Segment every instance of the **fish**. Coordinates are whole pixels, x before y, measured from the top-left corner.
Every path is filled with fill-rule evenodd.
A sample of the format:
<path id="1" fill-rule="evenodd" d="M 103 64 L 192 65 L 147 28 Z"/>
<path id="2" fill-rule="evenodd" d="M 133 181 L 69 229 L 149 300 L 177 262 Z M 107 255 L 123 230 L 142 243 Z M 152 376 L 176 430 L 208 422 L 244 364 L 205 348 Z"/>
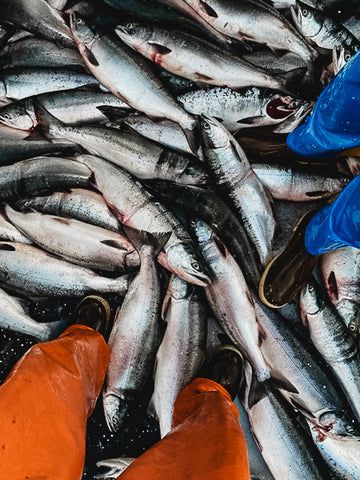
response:
<path id="1" fill-rule="evenodd" d="M 261 345 L 261 351 L 271 371 L 280 371 L 283 377 L 287 379 L 288 385 L 286 389 L 279 387 L 280 391 L 287 401 L 307 418 L 312 427 L 323 429 L 329 437 L 335 438 L 339 436 L 350 438 L 354 435 L 358 436 L 360 431 L 359 426 L 339 386 L 329 370 L 325 366 L 319 354 L 306 338 L 302 337 L 296 329 L 291 327 L 286 319 L 278 312 L 263 305 L 253 292 L 254 306 L 257 320 L 263 332 L 263 341 Z M 252 395 L 257 399 L 256 389 L 252 389 Z"/>
<path id="2" fill-rule="evenodd" d="M 106 293 L 111 292 L 124 296 L 128 288 L 130 280 L 129 275 L 123 275 L 117 278 L 110 278 L 99 275 L 89 269 L 75 265 L 55 257 L 33 246 L 14 242 L 0 242 L 0 284 L 4 287 L 21 294 L 33 296 L 83 296 L 92 292 Z"/>
<path id="3" fill-rule="evenodd" d="M 16 209 L 23 211 L 34 209 L 43 213 L 74 218 L 78 220 L 92 224 L 114 232 L 118 232 L 120 227 L 117 219 L 113 216 L 101 194 L 93 191 L 79 188 L 74 188 L 67 191 L 55 192 L 48 196 L 34 196 L 27 198 L 19 199 L 15 204 Z"/>
<path id="4" fill-rule="evenodd" d="M 94 174 L 93 184 L 102 194 L 106 202 L 114 215 L 123 225 L 152 233 L 171 233 L 169 240 L 164 246 L 164 252 L 160 252 L 158 260 L 163 266 L 183 279 L 200 286 L 205 286 L 211 281 L 204 263 L 201 259 L 190 236 L 181 223 L 162 203 L 158 201 L 132 176 L 118 167 L 98 157 L 86 155 L 77 158 L 90 168 Z"/>
<path id="5" fill-rule="evenodd" d="M 91 170 L 83 164 L 69 159 L 54 157 L 38 157 L 21 161 L 14 164 L 0 167 L 0 197 L 2 201 L 8 201 L 17 199 L 22 196 L 27 196 L 47 192 L 52 189 L 71 187 L 89 187 L 92 174 Z"/>
<path id="6" fill-rule="evenodd" d="M 46 139 L 40 139 L 30 142 L 25 139 L 10 138 L 6 136 L 2 136 L 0 131 L 0 166 L 21 160 L 30 159 L 48 154 L 52 155 L 57 154 L 69 155 L 74 154 L 78 147 L 72 142 L 65 140 L 56 140 L 50 141 Z"/>
<path id="7" fill-rule="evenodd" d="M 10 25 L 6 24 L 0 24 L 0 49 L 3 49 L 6 45 L 9 39 L 10 39 L 14 32 L 14 28 Z"/>
<path id="8" fill-rule="evenodd" d="M 242 224 L 220 197 L 216 195 L 213 191 L 195 186 L 188 186 L 173 184 L 169 187 L 168 182 L 160 181 L 152 181 L 151 183 L 147 182 L 145 186 L 152 191 L 171 207 L 175 207 L 184 211 L 189 215 L 203 221 L 209 225 L 226 245 L 231 254 L 239 265 L 248 283 L 256 289 L 259 282 L 262 270 L 259 257 Z"/>
<path id="9" fill-rule="evenodd" d="M 0 221 L 0 240 L 11 241 L 22 243 L 31 244 L 31 240 L 26 236 L 24 235 L 14 226 L 5 218 L 5 213 L 3 209 L 3 205 L 1 206 Z"/>
<path id="10" fill-rule="evenodd" d="M 264 382 L 270 378 L 270 370 L 261 352 L 260 347 L 262 334 L 256 319 L 252 298 L 247 286 L 244 276 L 236 262 L 223 243 L 206 224 L 198 220 L 192 221 L 192 227 L 203 256 L 211 273 L 212 283 L 205 288 L 206 297 L 216 318 L 233 343 L 244 353 L 251 364 L 259 382 Z"/>
<path id="11" fill-rule="evenodd" d="M 176 181 L 180 183 L 201 184 L 206 182 L 208 178 L 202 167 L 189 157 L 164 148 L 154 142 L 143 137 L 135 132 L 127 132 L 114 128 L 103 126 L 82 125 L 76 126 L 66 125 L 53 117 L 43 108 L 37 105 L 37 116 L 41 131 L 46 137 L 70 140 L 80 145 L 90 153 L 108 160 L 124 169 L 139 179 L 150 179 L 155 178 Z"/>
<path id="12" fill-rule="evenodd" d="M 4 101 L 13 100 L 17 100 L 39 94 L 59 90 L 73 89 L 85 85 L 98 85 L 98 81 L 90 75 L 69 70 L 63 69 L 52 69 L 30 68 L 17 71 L 4 71 L 0 76 L 0 100 Z"/>
<path id="13" fill-rule="evenodd" d="M 311 339 L 316 348 L 330 367 L 343 391 L 358 421 L 360 421 L 360 360 L 357 340 L 353 337 L 340 316 L 330 302 L 327 304 L 326 292 L 323 292 L 313 277 L 302 290 L 300 297 L 301 316 L 304 324 L 308 327 Z"/>
<path id="14" fill-rule="evenodd" d="M 94 478 L 96 480 L 116 480 L 120 474 L 124 472 L 129 465 L 136 459 L 132 457 L 121 457 L 119 458 L 110 459 L 102 460 L 98 461 L 96 464 L 98 468 L 107 468 L 107 471 L 95 475 Z"/>
<path id="15" fill-rule="evenodd" d="M 74 40 L 72 36 L 69 28 L 65 22 L 63 14 L 49 5 L 46 0 L 31 0 L 31 3 L 27 0 L 14 0 L 10 2 L 3 2 L 0 14 L 0 20 L 38 35 L 59 43 L 70 48 L 75 46 Z"/>
<path id="16" fill-rule="evenodd" d="M 139 256 L 134 248 L 125 236 L 118 233 L 108 231 L 103 228 L 88 224 L 78 220 L 45 214 L 34 211 L 24 213 L 15 210 L 5 203 L 4 212 L 10 222 L 36 245 L 48 252 L 68 261 L 91 269 L 121 273 L 131 270 L 139 266 Z"/>
<path id="17" fill-rule="evenodd" d="M 11 103 L 0 108 L 0 123 L 15 128 L 29 131 L 38 125 L 37 116 L 37 106 L 39 105 L 60 121 L 66 124 L 77 125 L 103 123 L 109 119 L 101 110 L 106 111 L 110 109 L 114 118 L 118 111 L 120 116 L 125 111 L 129 111 L 129 106 L 109 92 L 90 91 L 78 89 L 64 91 L 52 91 L 18 100 Z"/>
<path id="18" fill-rule="evenodd" d="M 176 399 L 181 390 L 195 378 L 199 372 L 205 359 L 206 322 L 207 312 L 200 294 L 193 286 L 172 274 L 169 282 L 167 292 L 164 299 L 162 309 L 162 317 L 166 324 L 165 333 L 156 354 L 154 374 L 154 390 L 148 410 L 153 411 L 160 424 L 160 433 L 162 438 L 171 431 L 174 405 Z"/>
<path id="19" fill-rule="evenodd" d="M 339 47 L 342 46 L 347 49 L 353 54 L 358 50 L 360 43 L 356 37 L 342 25 L 338 23 L 332 18 L 328 16 L 324 13 L 310 7 L 309 6 L 298 1 L 295 6 L 291 7 L 291 12 L 294 24 L 305 38 L 309 39 L 320 48 L 331 50 L 335 47 Z"/>
<path id="20" fill-rule="evenodd" d="M 9 43 L 0 51 L 0 68 L 5 71 L 9 69 L 38 68 L 71 68 L 76 67 L 84 69 L 85 65 L 79 52 L 72 48 L 65 47 L 43 38 L 30 37 L 30 38 L 21 39 L 15 42 Z"/>
<path id="21" fill-rule="evenodd" d="M 335 249 L 322 255 L 320 261 L 320 265 L 321 275 L 330 300 L 337 310 L 351 333 L 357 338 L 360 333 L 360 305 L 359 301 L 360 289 L 360 251 L 352 246 L 339 249 Z"/>
<path id="22" fill-rule="evenodd" d="M 273 76 L 247 62 L 240 57 L 198 37 L 178 30 L 156 27 L 152 25 L 136 23 L 128 23 L 126 24 L 118 24 L 115 31 L 122 41 L 138 52 L 159 65 L 166 70 L 204 85 L 214 85 L 235 88 L 251 86 L 265 87 L 280 90 L 288 91 L 294 83 L 294 76 L 298 80 L 299 73 L 304 74 L 302 67 L 294 72 Z"/>
<path id="23" fill-rule="evenodd" d="M 268 384 L 258 386 L 259 392 L 259 400 L 250 408 L 247 401 L 251 386 L 253 382 L 251 367 L 246 362 L 245 369 L 246 387 L 244 403 L 249 418 L 252 434 L 261 453 L 274 478 L 280 480 L 284 479 L 291 480 L 321 480 L 330 477 L 321 457 L 313 444 L 310 434 L 297 419 L 293 410 L 279 392 Z"/>
<path id="24" fill-rule="evenodd" d="M 274 75 L 284 72 L 287 72 L 299 68 L 306 66 L 306 62 L 297 55 L 291 52 L 275 52 L 269 49 L 270 50 L 264 50 L 256 51 L 242 56 L 244 59 L 255 66 L 263 69 L 267 72 Z"/>
<path id="25" fill-rule="evenodd" d="M 218 87 L 207 90 L 200 90 L 192 91 L 178 97 L 178 99 L 183 105 L 186 110 L 193 114 L 199 115 L 204 114 L 208 116 L 214 117 L 219 121 L 232 133 L 244 128 L 248 128 L 281 124 L 285 119 L 291 117 L 303 105 L 308 103 L 298 99 L 270 92 L 266 89 L 253 87 L 236 91 L 229 88 L 223 88 Z"/>
<path id="26" fill-rule="evenodd" d="M 60 320 L 51 322 L 38 322 L 31 318 L 24 305 L 24 301 L 19 298 L 10 295 L 0 287 L 0 328 L 5 329 L 31 336 L 38 341 L 43 342 L 56 338 L 64 331 L 69 321 Z"/>
<path id="27" fill-rule="evenodd" d="M 140 270 L 132 282 L 121 306 L 117 311 L 108 343 L 110 348 L 110 356 L 103 394 L 103 403 L 106 422 L 110 431 L 117 432 L 121 426 L 124 412 L 123 403 L 132 400 L 137 392 L 141 392 L 153 366 L 156 352 L 161 340 L 160 324 L 161 304 L 161 294 L 160 281 L 158 275 L 156 257 L 169 237 L 169 233 L 153 235 L 148 232 L 138 232 L 132 229 L 125 228 L 126 233 L 138 251 L 140 258 Z"/>
<path id="28" fill-rule="evenodd" d="M 67 0 L 46 0 L 50 6 L 58 10 L 63 10 L 63 9 L 66 5 L 67 4 Z"/>
<path id="29" fill-rule="evenodd" d="M 198 149 L 198 142 L 196 138 L 197 122 L 191 115 L 186 112 L 166 90 L 144 60 L 116 37 L 105 34 L 101 35 L 92 30 L 78 14 L 72 13 L 70 17 L 71 30 L 81 54 L 89 70 L 99 81 L 119 98 L 134 108 L 145 113 L 149 116 L 155 118 L 166 118 L 174 121 L 182 127 L 188 139 L 189 145 L 195 155 Z"/>
<path id="30" fill-rule="evenodd" d="M 272 257 L 272 241 L 275 229 L 275 224 L 269 199 L 260 181 L 253 171 L 242 148 L 234 138 L 222 124 L 212 117 L 202 115 L 200 120 L 204 146 L 204 154 L 211 174 L 218 187 L 241 220 L 260 257 L 261 264 L 265 267 Z"/>
<path id="31" fill-rule="evenodd" d="M 335 75 L 337 75 L 344 65 L 349 61 L 352 56 L 351 52 L 350 51 L 346 49 L 342 45 L 338 47 L 334 47 L 332 51 L 332 66 L 334 74 Z"/>
<path id="32" fill-rule="evenodd" d="M 345 176 L 336 176 L 324 175 L 298 168 L 298 169 L 283 165 L 275 164 L 267 164 L 253 163 L 251 166 L 253 170 L 271 196 L 276 199 L 295 201 L 299 202 L 304 201 L 311 201 L 323 198 L 328 198 L 339 193 L 351 180 Z"/>
<path id="33" fill-rule="evenodd" d="M 309 46 L 303 38 L 286 18 L 275 9 L 266 3 L 260 0 L 243 0 L 240 4 L 233 0 L 185 0 L 187 4 L 193 8 L 201 17 L 209 23 L 217 30 L 226 35 L 237 39 L 241 41 L 248 41 L 266 45 L 274 49 L 292 51 L 308 62 L 313 61 L 317 56 L 316 50 Z"/>

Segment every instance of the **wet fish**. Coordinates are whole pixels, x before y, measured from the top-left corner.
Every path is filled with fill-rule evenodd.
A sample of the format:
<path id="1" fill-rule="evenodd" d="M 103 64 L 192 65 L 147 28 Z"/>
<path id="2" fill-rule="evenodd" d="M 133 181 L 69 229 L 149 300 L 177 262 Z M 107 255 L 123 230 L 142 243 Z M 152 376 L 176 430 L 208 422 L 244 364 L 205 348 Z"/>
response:
<path id="1" fill-rule="evenodd" d="M 260 50 L 241 56 L 246 60 L 257 67 L 261 68 L 271 74 L 275 75 L 283 72 L 287 72 L 298 68 L 306 66 L 306 62 L 297 55 L 291 52 L 286 52 L 282 54 L 281 52 L 275 52 L 271 50 Z"/>
<path id="2" fill-rule="evenodd" d="M 114 232 L 119 232 L 119 224 L 117 219 L 111 214 L 105 201 L 99 193 L 90 190 L 80 189 L 69 189 L 69 191 L 59 192 L 55 192 L 49 196 L 30 197 L 16 201 L 16 207 L 21 210 L 34 209 L 44 213 L 74 218 L 78 220 L 92 224 Z"/>
<path id="3" fill-rule="evenodd" d="M 121 223 L 127 226 L 152 233 L 172 233 L 164 248 L 164 252 L 160 252 L 158 259 L 160 263 L 181 278 L 192 283 L 202 286 L 207 285 L 211 281 L 208 275 L 206 267 L 197 252 L 191 237 L 174 215 L 162 204 L 154 199 L 135 178 L 118 167 L 97 157 L 91 156 L 76 157 L 94 171 L 94 183 L 96 187 L 103 195 L 112 212 Z"/>
<path id="4" fill-rule="evenodd" d="M 89 28 L 81 17 L 73 13 L 70 18 L 72 31 L 80 52 L 88 68 L 100 82 L 119 98 L 135 108 L 154 118 L 165 118 L 177 122 L 183 129 L 188 139 L 191 150 L 196 154 L 198 147 L 196 136 L 196 129 L 197 125 L 195 119 L 188 114 L 165 89 L 163 85 L 153 73 L 145 61 L 117 38 L 106 35 L 101 35 Z"/>
<path id="5" fill-rule="evenodd" d="M 98 468 L 105 468 L 109 469 L 105 472 L 94 475 L 94 479 L 99 480 L 115 480 L 119 475 L 125 471 L 127 467 L 131 465 L 135 458 L 129 457 L 122 457 L 118 458 L 110 459 L 98 461 L 96 464 Z"/>
<path id="6" fill-rule="evenodd" d="M 103 390 L 103 402 L 106 421 L 110 431 L 118 431 L 121 425 L 123 417 L 122 405 L 124 401 L 132 400 L 137 392 L 141 392 L 153 366 L 156 352 L 161 340 L 160 324 L 161 302 L 161 295 L 160 282 L 158 276 L 156 258 L 159 252 L 168 239 L 170 234 L 165 233 L 154 236 L 146 232 L 138 232 L 128 228 L 126 232 L 139 253 L 141 265 L 139 272 L 131 283 L 127 294 L 122 305 L 117 311 L 112 330 L 108 342 L 110 349 L 110 357 L 105 386 Z"/>
<path id="7" fill-rule="evenodd" d="M 69 28 L 65 22 L 63 14 L 49 5 L 45 0 L 13 0 L 10 2 L 6 1 L 2 2 L 2 6 L 0 14 L 0 21 L 4 21 L 23 29 L 49 39 L 53 41 L 58 42 L 67 47 L 74 47 L 75 45 Z"/>
<path id="8" fill-rule="evenodd" d="M 338 193 L 349 183 L 350 179 L 344 176 L 339 176 L 335 177 L 327 175 L 323 175 L 302 169 L 298 169 L 283 165 L 255 163 L 251 165 L 253 170 L 272 197 L 278 199 L 296 201 L 312 201 L 317 199 L 326 198 Z"/>
<path id="9" fill-rule="evenodd" d="M 288 401 L 306 417 L 313 426 L 327 431 L 328 436 L 334 438 L 341 436 L 349 438 L 353 435 L 358 435 L 360 431 L 359 427 L 348 405 L 335 380 L 327 369 L 325 369 L 317 352 L 296 330 L 289 325 L 288 321 L 277 312 L 264 306 L 257 297 L 253 295 L 257 320 L 263 332 L 261 351 L 272 372 L 281 372 L 282 376 L 288 380 L 288 388 L 280 388 L 281 392 Z"/>
<path id="10" fill-rule="evenodd" d="M 267 264 L 272 257 L 271 246 L 275 228 L 275 223 L 268 197 L 260 181 L 253 171 L 240 145 L 222 124 L 212 117 L 201 116 L 201 129 L 204 142 L 204 153 L 210 172 L 219 188 L 223 193 L 242 221 L 249 236 L 256 248 L 263 266 Z"/>
<path id="11" fill-rule="evenodd" d="M 40 323 L 31 318 L 24 307 L 24 302 L 20 299 L 10 295 L 0 288 L 0 327 L 6 329 L 30 336 L 42 342 L 55 338 L 66 328 L 66 322 L 62 321 L 46 322 L 42 322 Z"/>
<path id="12" fill-rule="evenodd" d="M 178 97 L 178 99 L 183 105 L 186 110 L 193 114 L 199 115 L 203 114 L 214 117 L 218 120 L 231 132 L 235 132 L 240 129 L 262 126 L 276 125 L 282 122 L 287 118 L 291 116 L 303 105 L 307 102 L 288 96 L 272 93 L 265 89 L 251 88 L 235 91 L 229 88 L 217 88 L 192 91 Z"/>
<path id="13" fill-rule="evenodd" d="M 205 359 L 206 317 L 206 312 L 201 297 L 194 287 L 172 274 L 162 308 L 162 317 L 166 322 L 167 326 L 164 336 L 156 354 L 154 378 L 154 390 L 149 408 L 154 411 L 159 421 L 161 438 L 171 431 L 172 419 L 175 400 L 182 389 L 192 381 L 200 370 Z"/>
<path id="14" fill-rule="evenodd" d="M 301 124 L 302 124 L 306 117 L 310 114 L 314 106 L 313 102 L 308 102 L 308 103 L 301 105 L 295 113 L 284 120 L 277 126 L 273 130 L 274 133 L 286 133 L 286 134 L 291 132 Z"/>
<path id="15" fill-rule="evenodd" d="M 332 66 L 334 74 L 335 75 L 337 75 L 344 65 L 349 61 L 352 56 L 351 52 L 346 49 L 341 45 L 341 46 L 333 48 L 332 57 Z"/>
<path id="16" fill-rule="evenodd" d="M 39 105 L 45 109 L 52 115 L 63 123 L 75 125 L 92 123 L 93 124 L 100 123 L 108 120 L 108 117 L 101 112 L 110 110 L 115 118 L 117 112 L 121 112 L 129 110 L 129 106 L 110 93 L 95 91 L 85 91 L 74 89 L 76 90 L 56 91 L 48 92 L 38 95 L 25 98 L 11 103 L 0 108 L 0 122 L 13 128 L 17 128 L 23 130 L 29 130 L 37 126 L 38 122 L 36 116 L 37 106 Z"/>
<path id="17" fill-rule="evenodd" d="M 66 6 L 67 2 L 67 0 L 46 0 L 49 4 L 51 6 L 56 9 L 61 10 Z"/>
<path id="18" fill-rule="evenodd" d="M 353 335 L 358 337 L 360 330 L 360 305 L 359 301 L 360 291 L 360 251 L 353 247 L 344 247 L 346 248 L 336 249 L 325 253 L 321 256 L 320 265 L 322 277 L 329 297 L 341 316 L 345 324 Z"/>
<path id="19" fill-rule="evenodd" d="M 249 41 L 263 44 L 275 49 L 286 50 L 297 54 L 306 61 L 311 61 L 317 56 L 317 52 L 305 42 L 303 38 L 285 17 L 272 7 L 260 0 L 243 0 L 240 5 L 237 1 L 231 0 L 185 0 L 199 15 L 217 30 L 224 34 L 242 41 Z"/>
<path id="20" fill-rule="evenodd" d="M 30 244 L 32 243 L 30 239 L 24 235 L 14 226 L 5 218 L 3 210 L 0 215 L 0 241 L 12 241 L 22 243 Z"/>
<path id="21" fill-rule="evenodd" d="M 161 28 L 150 25 L 137 23 L 119 24 L 115 30 L 118 36 L 128 45 L 132 48 L 170 72 L 200 83 L 208 85 L 226 86 L 236 88 L 251 86 L 266 87 L 281 90 L 286 90 L 291 87 L 293 80 L 293 73 L 273 76 L 247 62 L 238 56 L 202 39 L 178 30 Z M 294 76 L 298 76 L 297 71 Z"/>
<path id="22" fill-rule="evenodd" d="M 66 125 L 53 117 L 42 107 L 38 106 L 37 117 L 41 127 L 41 131 L 49 138 L 61 138 L 73 141 L 85 148 L 88 152 L 108 160 L 124 169 L 139 179 L 150 179 L 155 178 L 176 181 L 180 183 L 201 184 L 206 182 L 208 178 L 202 167 L 189 157 L 164 148 L 134 132 L 127 132 L 102 126 L 72 126 Z"/>
<path id="23" fill-rule="evenodd" d="M 56 140 L 50 141 L 46 139 L 33 141 L 30 142 L 23 139 L 22 140 L 11 138 L 4 136 L 3 137 L 0 132 L 0 165 L 2 165 L 16 161 L 34 158 L 43 155 L 61 153 L 64 155 L 69 154 L 73 154 L 78 147 L 72 142 L 64 140 Z"/>
<path id="24" fill-rule="evenodd" d="M 251 368 L 247 363 L 245 370 L 246 378 L 245 408 L 248 414 L 252 433 L 261 453 L 275 480 L 321 480 L 329 477 L 329 473 L 324 466 L 321 457 L 314 446 L 310 435 L 296 419 L 294 412 L 281 395 L 269 385 L 258 386 L 259 392 L 259 400 L 249 409 L 247 398 L 250 392 L 250 387 L 253 383 Z"/>
<path id="25" fill-rule="evenodd" d="M 302 290 L 300 299 L 301 313 L 303 322 L 309 328 L 311 340 L 319 352 L 333 371 L 355 414 L 359 422 L 360 420 L 360 358 L 358 352 L 358 346 L 357 342 L 346 327 L 341 317 L 337 313 L 330 303 L 326 303 L 326 297 L 314 279 L 312 279 Z"/>
<path id="26" fill-rule="evenodd" d="M 258 381 L 262 382 L 270 378 L 270 370 L 259 348 L 261 341 L 261 331 L 257 323 L 252 298 L 242 272 L 236 262 L 220 239 L 215 235 L 207 225 L 200 221 L 193 221 L 192 226 L 202 254 L 211 273 L 212 283 L 205 288 L 205 293 L 214 314 L 227 335 L 245 354 L 252 366 Z"/>
<path id="27" fill-rule="evenodd" d="M 86 268 L 74 265 L 50 255 L 33 246 L 12 242 L 0 242 L 0 285 L 22 294 L 34 296 L 83 296 L 91 292 L 112 292 L 123 296 L 128 288 L 130 279 L 128 275 L 124 275 L 117 278 L 110 278 L 101 276 Z"/>
<path id="28" fill-rule="evenodd" d="M 26 69 L 12 72 L 11 71 L 3 72 L 0 76 L 0 100 L 4 101 L 12 100 L 16 100 L 47 92 L 62 90 L 67 90 L 77 88 L 86 85 L 98 85 L 98 81 L 90 75 L 75 72 L 75 71 L 60 69 Z"/>
<path id="29" fill-rule="evenodd" d="M 0 51 L 0 68 L 5 71 L 9 69 L 18 69 L 39 67 L 44 68 L 57 68 L 77 67 L 84 68 L 85 66 L 81 56 L 78 51 L 55 43 L 49 40 L 41 38 L 26 38 L 8 44 Z"/>
<path id="30" fill-rule="evenodd" d="M 14 28 L 11 26 L 7 24 L 0 24 L 0 49 L 3 49 L 10 38 L 12 36 L 14 32 Z"/>
<path id="31" fill-rule="evenodd" d="M 72 263 L 92 269 L 119 273 L 128 271 L 139 266 L 139 258 L 137 253 L 126 237 L 118 233 L 111 232 L 99 227 L 74 219 L 66 218 L 44 214 L 34 211 L 23 213 L 12 209 L 9 205 L 5 205 L 5 213 L 10 222 L 37 245 L 46 251 L 54 254 Z"/>
<path id="32" fill-rule="evenodd" d="M 309 39 L 319 47 L 330 50 L 336 47 L 342 46 L 348 49 L 352 54 L 356 52 L 360 45 L 359 41 L 346 28 L 324 13 L 310 7 L 309 6 L 298 1 L 295 7 L 291 7 L 292 18 L 296 26 L 305 38 Z"/>

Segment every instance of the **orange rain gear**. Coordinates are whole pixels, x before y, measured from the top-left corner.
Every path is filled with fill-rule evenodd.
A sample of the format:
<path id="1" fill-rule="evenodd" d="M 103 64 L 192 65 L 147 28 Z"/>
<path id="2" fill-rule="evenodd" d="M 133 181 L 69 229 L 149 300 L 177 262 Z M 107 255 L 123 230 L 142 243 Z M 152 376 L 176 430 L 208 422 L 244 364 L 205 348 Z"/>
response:
<path id="1" fill-rule="evenodd" d="M 22 357 L 0 389 L 0 480 L 81 480 L 85 456 L 86 421 L 94 409 L 105 375 L 109 357 L 109 350 L 102 336 L 88 327 L 76 325 L 70 327 L 56 340 L 34 346 Z M 169 434 L 141 456 L 120 476 L 121 480 L 183 480 L 187 479 L 196 480 L 250 480 L 246 441 L 238 419 L 238 411 L 226 390 L 220 385 L 208 379 L 197 378 L 182 391 L 176 401 L 173 422 L 173 429 Z"/>
<path id="2" fill-rule="evenodd" d="M 109 358 L 109 348 L 101 335 L 88 327 L 73 324 L 56 340 L 35 345 L 20 359 L 0 389 L 0 480 L 81 480 L 85 458 L 86 427 L 87 419 L 93 411 L 104 380 Z"/>

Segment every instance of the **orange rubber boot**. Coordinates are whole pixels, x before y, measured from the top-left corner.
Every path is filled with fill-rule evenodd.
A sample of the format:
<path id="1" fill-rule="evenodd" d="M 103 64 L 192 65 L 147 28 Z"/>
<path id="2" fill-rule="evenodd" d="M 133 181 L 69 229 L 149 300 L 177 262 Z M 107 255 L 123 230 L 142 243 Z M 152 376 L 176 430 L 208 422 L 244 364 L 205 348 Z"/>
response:
<path id="1" fill-rule="evenodd" d="M 103 337 L 97 332 L 83 325 L 72 325 L 60 337 L 52 341 L 35 345 L 20 359 L 0 389 L 0 480 L 81 480 L 83 471 L 85 458 L 86 422 L 94 408 L 104 380 L 109 358 L 109 349 Z"/>
<path id="2" fill-rule="evenodd" d="M 176 400 L 173 418 L 173 430 L 160 441 L 134 461 L 118 478 L 118 480 L 183 480 L 187 479 L 196 480 L 250 480 L 250 475 L 246 442 L 244 434 L 238 420 L 239 413 L 228 392 L 219 384 L 211 380 L 203 378 L 197 378 L 189 385 L 183 389 Z"/>

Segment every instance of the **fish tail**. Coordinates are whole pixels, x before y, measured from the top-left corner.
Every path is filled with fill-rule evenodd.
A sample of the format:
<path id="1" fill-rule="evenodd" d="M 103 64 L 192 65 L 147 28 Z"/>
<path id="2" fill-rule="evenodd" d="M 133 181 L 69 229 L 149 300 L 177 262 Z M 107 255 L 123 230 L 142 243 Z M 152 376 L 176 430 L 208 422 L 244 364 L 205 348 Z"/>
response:
<path id="1" fill-rule="evenodd" d="M 148 232 L 135 229 L 124 225 L 123 228 L 126 235 L 129 239 L 138 252 L 141 252 L 144 246 L 150 247 L 153 252 L 155 257 L 160 252 L 171 236 L 171 232 L 153 233 Z"/>

